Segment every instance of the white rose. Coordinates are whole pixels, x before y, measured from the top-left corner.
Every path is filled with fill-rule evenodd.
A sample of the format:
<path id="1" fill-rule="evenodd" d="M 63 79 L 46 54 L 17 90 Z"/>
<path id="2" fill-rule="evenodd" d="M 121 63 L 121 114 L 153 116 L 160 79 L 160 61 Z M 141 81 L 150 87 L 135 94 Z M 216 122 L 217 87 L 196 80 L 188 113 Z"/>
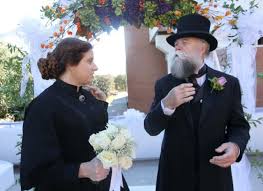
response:
<path id="1" fill-rule="evenodd" d="M 118 133 L 118 128 L 115 126 L 111 124 L 109 124 L 108 123 L 107 128 L 106 130 L 108 134 L 112 136 Z"/>
<path id="2" fill-rule="evenodd" d="M 103 166 L 105 169 L 109 169 L 110 167 L 117 166 L 118 164 L 118 159 L 116 153 L 111 152 L 107 151 L 102 151 L 102 152 L 98 154 L 97 158 L 102 162 Z"/>
<path id="3" fill-rule="evenodd" d="M 91 145 L 92 145 L 95 150 L 102 149 L 107 149 L 111 142 L 111 141 L 107 135 L 104 131 L 101 132 L 96 134 L 91 135 L 89 141 Z"/>
<path id="4" fill-rule="evenodd" d="M 97 138 L 96 134 L 92 134 L 89 139 L 89 143 L 93 146 L 94 150 L 96 150 L 100 149 L 99 145 L 97 144 L 96 139 Z"/>
<path id="5" fill-rule="evenodd" d="M 116 136 L 112 142 L 111 145 L 115 151 L 116 150 L 117 150 L 122 148 L 126 142 L 126 141 L 125 137 L 119 134 L 119 135 Z"/>
<path id="6" fill-rule="evenodd" d="M 127 128 L 121 128 L 120 133 L 120 134 L 126 138 L 127 139 L 131 139 L 132 135 L 131 137 L 131 134 Z"/>
<path id="7" fill-rule="evenodd" d="M 132 158 L 125 156 L 124 157 L 120 157 L 119 159 L 119 163 L 120 167 L 126 170 L 130 168 L 132 165 Z"/>

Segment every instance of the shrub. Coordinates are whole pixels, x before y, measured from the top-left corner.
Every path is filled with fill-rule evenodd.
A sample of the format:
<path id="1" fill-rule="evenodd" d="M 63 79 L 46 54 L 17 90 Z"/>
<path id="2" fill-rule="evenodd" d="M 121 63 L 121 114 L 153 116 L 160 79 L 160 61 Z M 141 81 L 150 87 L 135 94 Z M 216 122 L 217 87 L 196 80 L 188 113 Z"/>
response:
<path id="1" fill-rule="evenodd" d="M 17 47 L 12 45 L 0 43 L 0 101 L 0 119 L 10 119 L 16 121 L 23 120 L 25 108 L 28 104 L 33 98 L 33 83 L 32 76 L 30 76 L 26 90 L 24 95 L 20 98 L 20 84 L 22 77 L 22 61 L 26 54 L 26 53 Z M 29 63 L 26 68 L 29 70 Z"/>
<path id="2" fill-rule="evenodd" d="M 114 89 L 114 80 L 112 76 L 110 75 L 98 75 L 96 76 L 95 76 L 93 81 L 93 85 L 98 87 L 99 88 L 108 96 L 110 95 L 110 94 Z"/>
<path id="3" fill-rule="evenodd" d="M 126 75 L 119 75 L 115 77 L 114 81 L 115 85 L 115 89 L 119 91 L 126 91 L 127 87 L 127 80 Z"/>

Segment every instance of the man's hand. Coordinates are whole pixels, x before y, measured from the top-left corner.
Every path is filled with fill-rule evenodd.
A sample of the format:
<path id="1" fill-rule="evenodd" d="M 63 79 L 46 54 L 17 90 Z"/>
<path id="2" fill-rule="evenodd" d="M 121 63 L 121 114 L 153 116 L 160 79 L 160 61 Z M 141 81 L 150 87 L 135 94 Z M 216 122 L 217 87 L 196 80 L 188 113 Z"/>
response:
<path id="1" fill-rule="evenodd" d="M 175 109 L 176 108 L 182 104 L 191 101 L 193 98 L 194 93 L 195 95 L 195 88 L 194 88 L 192 83 L 184 83 L 175 87 L 171 90 L 170 91 L 167 95 L 163 100 L 164 107 L 167 107 L 171 109 Z"/>
<path id="2" fill-rule="evenodd" d="M 234 143 L 230 142 L 222 144 L 220 147 L 219 146 L 216 150 L 216 152 L 220 153 L 224 152 L 224 154 L 220 156 L 214 156 L 211 160 L 210 158 L 210 163 L 221 167 L 226 168 L 232 165 L 237 159 L 239 155 L 240 151 L 239 147 Z"/>

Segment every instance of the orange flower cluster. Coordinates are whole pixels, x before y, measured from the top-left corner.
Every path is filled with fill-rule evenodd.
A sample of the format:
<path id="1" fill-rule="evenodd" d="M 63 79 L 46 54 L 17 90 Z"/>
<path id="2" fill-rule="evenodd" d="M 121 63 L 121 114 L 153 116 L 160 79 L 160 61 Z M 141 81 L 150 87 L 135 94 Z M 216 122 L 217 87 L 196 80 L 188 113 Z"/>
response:
<path id="1" fill-rule="evenodd" d="M 111 25 L 111 22 L 109 17 L 107 16 L 105 16 L 104 19 L 104 23 L 107 25 Z"/>
<path id="2" fill-rule="evenodd" d="M 231 11 L 228 10 L 225 14 L 225 16 L 228 16 L 232 14 Z"/>
<path id="3" fill-rule="evenodd" d="M 101 5 L 105 5 L 106 1 L 107 0 L 98 0 L 100 6 Z"/>
<path id="4" fill-rule="evenodd" d="M 63 34 L 66 32 L 67 35 L 73 35 L 73 32 L 69 30 L 66 30 L 66 26 L 71 22 L 65 18 L 62 22 L 61 20 L 61 25 L 59 26 L 58 31 L 56 31 L 54 32 L 52 38 L 51 36 L 52 42 L 51 40 L 47 43 L 41 43 L 40 47 L 43 49 L 52 49 L 54 47 L 54 43 L 56 40 L 58 38 Z M 50 10 L 58 17 L 59 17 L 59 15 L 66 13 L 67 9 L 67 7 L 62 7 L 60 6 L 55 9 L 48 5 L 44 8 Z"/>
<path id="5" fill-rule="evenodd" d="M 218 29 L 226 23 L 230 25 L 235 26 L 237 22 L 237 20 L 230 17 L 233 13 L 229 10 L 219 15 L 217 9 L 221 5 L 212 0 L 209 3 L 191 4 L 191 11 L 195 11 L 200 14 L 206 17 L 215 21 L 214 31 Z M 88 39 L 95 37 L 95 33 L 81 23 L 80 16 L 78 11 L 74 11 L 74 15 L 75 14 L 73 23 L 76 26 L 77 30 L 76 34 L 80 36 L 84 36 Z M 48 12 L 52 16 L 60 19 L 64 17 L 64 14 L 68 14 L 71 10 L 67 7 L 57 6 L 53 5 L 52 7 L 47 5 L 45 8 L 52 13 Z M 67 20 L 63 20 L 57 31 L 53 33 L 53 40 L 60 37 L 64 34 L 73 35 L 72 31 L 67 30 L 66 26 L 68 26 L 70 22 Z M 177 19 L 184 15 L 185 13 L 184 9 L 173 10 L 174 19 L 167 18 L 168 20 L 173 26 L 177 23 Z M 162 18 L 153 18 L 150 23 L 150 25 L 160 28 L 162 27 Z M 106 25 L 111 26 L 113 21 L 110 16 L 104 16 L 103 21 Z M 139 7 L 140 11 L 144 11 L 145 5 L 145 0 L 139 0 Z M 108 2 L 108 0 L 97 0 L 96 3 L 100 6 L 105 6 Z M 53 47 L 53 42 L 48 44 L 41 44 L 41 48 L 48 48 Z M 169 33 L 174 32 L 172 28 L 168 27 L 167 32 Z M 124 2 L 121 10 L 125 11 L 126 7 Z"/>
<path id="6" fill-rule="evenodd" d="M 69 31 L 68 29 L 67 34 L 71 36 L 72 35 L 73 35 L 72 31 Z"/>
<path id="7" fill-rule="evenodd" d="M 93 33 L 92 32 L 88 32 L 87 34 L 87 38 L 90 39 L 93 37 Z"/>
<path id="8" fill-rule="evenodd" d="M 208 8 L 210 7 L 206 7 L 206 8 L 200 10 L 200 13 L 203 15 L 207 15 L 208 14 L 210 9 Z"/>
<path id="9" fill-rule="evenodd" d="M 139 10 L 142 11 L 144 10 L 144 0 L 140 0 L 139 5 Z"/>
<path id="10" fill-rule="evenodd" d="M 159 20 L 155 20 L 154 23 L 155 26 L 159 28 L 161 27 L 161 22 Z"/>
<path id="11" fill-rule="evenodd" d="M 81 32 L 81 28 L 82 29 L 80 21 L 79 20 L 76 24 L 77 28 L 77 32 Z"/>
<path id="12" fill-rule="evenodd" d="M 201 6 L 202 5 L 198 4 L 194 7 L 197 12 L 199 12 L 201 10 Z"/>
<path id="13" fill-rule="evenodd" d="M 179 17 L 183 14 L 181 13 L 183 12 L 176 10 L 174 14 L 175 14 L 175 16 Z"/>
<path id="14" fill-rule="evenodd" d="M 213 31 L 215 31 L 220 28 L 220 25 L 215 25 L 213 29 Z"/>
<path id="15" fill-rule="evenodd" d="M 168 35 L 169 34 L 173 32 L 173 29 L 169 27 L 167 30 Z"/>
<path id="16" fill-rule="evenodd" d="M 42 49 L 52 49 L 54 47 L 54 43 L 52 42 L 51 42 L 47 44 L 42 43 L 40 46 Z"/>
<path id="17" fill-rule="evenodd" d="M 61 25 L 60 24 L 59 31 L 60 32 L 55 32 L 53 33 L 53 37 L 58 37 L 65 32 L 65 26 Z M 67 20 L 63 20 L 62 24 L 63 23 L 65 25 L 66 25 L 70 22 Z M 74 34 L 69 30 L 67 30 L 67 34 L 70 35 Z"/>
<path id="18" fill-rule="evenodd" d="M 223 19 L 225 17 L 223 16 L 217 16 L 213 19 L 215 19 L 215 21 L 219 21 Z"/>
<path id="19" fill-rule="evenodd" d="M 237 20 L 235 19 L 231 19 L 229 22 L 229 24 L 233 26 L 237 24 Z"/>
<path id="20" fill-rule="evenodd" d="M 64 14 L 66 12 L 66 8 L 64 7 L 58 7 L 59 12 L 62 14 Z"/>

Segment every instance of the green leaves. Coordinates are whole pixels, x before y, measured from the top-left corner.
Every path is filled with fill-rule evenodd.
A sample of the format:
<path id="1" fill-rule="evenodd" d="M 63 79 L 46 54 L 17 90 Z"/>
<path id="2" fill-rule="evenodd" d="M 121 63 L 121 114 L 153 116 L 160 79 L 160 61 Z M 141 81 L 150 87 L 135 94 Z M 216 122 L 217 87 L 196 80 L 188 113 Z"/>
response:
<path id="1" fill-rule="evenodd" d="M 83 8 L 82 8 L 78 10 L 80 19 L 81 19 L 81 23 L 89 29 L 89 30 L 94 32 L 95 33 L 100 31 L 101 29 L 100 21 L 98 16 L 96 14 L 94 9 L 95 8 L 91 9 L 87 7 Z"/>
<path id="2" fill-rule="evenodd" d="M 256 119 L 253 119 L 251 114 L 247 113 L 244 113 L 245 118 L 249 123 L 251 125 L 255 127 L 256 127 L 261 124 L 262 124 L 263 120 L 263 117 L 260 117 Z"/>
<path id="3" fill-rule="evenodd" d="M 263 73 L 258 73 L 257 76 L 258 78 L 262 78 L 263 80 Z"/>
<path id="4" fill-rule="evenodd" d="M 15 46 L 11 45 L 0 44 L 0 98 L 1 96 L 0 103 L 0 118 L 8 118 L 14 120 L 22 120 L 23 118 L 24 110 L 26 106 L 33 98 L 33 84 L 32 75 L 30 77 L 26 91 L 24 97 L 20 97 L 19 92 L 20 94 L 20 84 L 22 76 L 22 71 L 21 64 L 24 57 L 27 54 L 19 48 Z M 28 64 L 27 69 L 29 70 L 30 66 Z"/>
<path id="5" fill-rule="evenodd" d="M 118 16 L 122 15 L 123 11 L 122 10 L 125 3 L 125 1 L 123 0 L 112 0 L 112 6 L 115 10 L 115 14 Z"/>
<path id="6" fill-rule="evenodd" d="M 150 28 L 152 28 L 158 25 L 158 23 L 156 15 L 155 16 L 157 9 L 157 4 L 153 2 L 146 1 L 145 3 L 144 10 L 144 24 Z"/>

